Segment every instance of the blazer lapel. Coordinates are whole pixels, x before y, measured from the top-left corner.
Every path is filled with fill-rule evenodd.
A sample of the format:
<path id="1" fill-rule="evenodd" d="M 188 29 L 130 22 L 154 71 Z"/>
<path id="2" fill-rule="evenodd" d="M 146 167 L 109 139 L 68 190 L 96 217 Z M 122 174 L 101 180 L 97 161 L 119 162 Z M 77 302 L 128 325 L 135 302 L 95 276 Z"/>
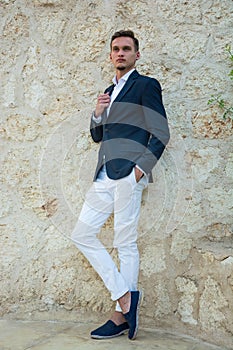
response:
<path id="1" fill-rule="evenodd" d="M 113 102 L 111 106 L 109 112 L 108 116 L 108 120 L 111 113 L 113 106 L 114 106 L 114 102 L 119 102 L 124 96 L 127 92 L 132 86 L 139 75 L 139 74 L 136 70 L 132 72 L 132 73 L 129 77 L 124 86 Z M 114 88 L 114 85 L 111 85 L 110 87 L 106 89 L 106 92 L 109 92 L 110 96 L 111 96 L 112 93 Z M 106 109 L 104 115 L 104 120 L 106 120 L 107 118 Z"/>
<path id="2" fill-rule="evenodd" d="M 105 90 L 105 94 L 106 93 L 108 92 L 111 97 L 112 92 L 113 92 L 115 84 L 114 86 L 114 84 L 112 85 Z"/>
<path id="3" fill-rule="evenodd" d="M 115 102 L 119 102 L 124 96 L 127 92 L 132 86 L 134 84 L 135 80 L 139 75 L 139 73 L 135 70 L 129 77 L 124 86 L 114 101 Z"/>
<path id="4" fill-rule="evenodd" d="M 107 88 L 104 92 L 105 93 L 107 93 L 108 91 L 110 97 L 114 89 L 114 86 L 116 85 L 113 84 Z M 103 124 L 105 124 L 107 120 L 107 109 L 105 109 L 103 114 L 102 116 L 103 120 Z"/>

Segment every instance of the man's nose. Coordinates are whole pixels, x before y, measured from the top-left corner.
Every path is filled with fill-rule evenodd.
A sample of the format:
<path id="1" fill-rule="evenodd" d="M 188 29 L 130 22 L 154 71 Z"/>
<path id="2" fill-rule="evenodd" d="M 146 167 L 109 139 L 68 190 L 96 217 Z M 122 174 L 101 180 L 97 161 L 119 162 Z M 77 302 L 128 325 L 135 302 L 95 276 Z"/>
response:
<path id="1" fill-rule="evenodd" d="M 118 52 L 118 56 L 123 56 L 124 55 L 124 51 L 123 50 L 119 50 Z"/>

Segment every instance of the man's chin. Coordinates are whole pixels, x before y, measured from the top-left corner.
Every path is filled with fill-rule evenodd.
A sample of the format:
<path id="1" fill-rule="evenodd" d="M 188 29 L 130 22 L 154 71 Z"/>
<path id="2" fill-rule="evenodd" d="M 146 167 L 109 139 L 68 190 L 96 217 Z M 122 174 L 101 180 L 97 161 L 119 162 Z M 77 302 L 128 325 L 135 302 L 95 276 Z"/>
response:
<path id="1" fill-rule="evenodd" d="M 116 68 L 116 69 L 122 71 L 126 69 L 126 67 L 124 66 L 119 66 L 117 67 Z"/>

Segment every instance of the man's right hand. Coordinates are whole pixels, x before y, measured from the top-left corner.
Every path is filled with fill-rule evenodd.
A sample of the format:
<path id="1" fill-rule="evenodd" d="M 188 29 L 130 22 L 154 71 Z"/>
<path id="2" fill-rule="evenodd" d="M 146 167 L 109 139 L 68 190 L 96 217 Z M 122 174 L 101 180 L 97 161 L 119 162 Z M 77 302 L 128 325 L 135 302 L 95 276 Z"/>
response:
<path id="1" fill-rule="evenodd" d="M 110 103 L 110 97 L 108 93 L 104 93 L 106 94 L 100 94 L 97 99 L 97 103 L 95 111 L 95 117 L 97 117 L 101 116 L 105 109 L 106 107 L 107 109 Z"/>

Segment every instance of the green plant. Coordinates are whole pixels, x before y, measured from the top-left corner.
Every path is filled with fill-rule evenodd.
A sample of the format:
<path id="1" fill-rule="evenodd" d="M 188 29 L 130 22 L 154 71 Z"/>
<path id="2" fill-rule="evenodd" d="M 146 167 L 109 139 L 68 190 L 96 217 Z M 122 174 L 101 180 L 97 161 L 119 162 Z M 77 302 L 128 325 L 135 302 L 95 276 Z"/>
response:
<path id="1" fill-rule="evenodd" d="M 233 119 L 233 106 L 228 103 L 222 96 L 221 94 L 217 95 L 219 96 L 211 95 L 211 97 L 208 101 L 208 105 L 217 105 L 223 112 L 223 118 L 225 119 L 228 117 Z M 233 67 L 233 53 L 230 45 L 227 45 L 226 47 L 226 51 L 228 55 L 228 58 L 230 58 L 230 63 L 231 67 Z M 232 81 L 233 79 L 233 69 L 231 69 L 230 73 L 228 75 Z"/>

